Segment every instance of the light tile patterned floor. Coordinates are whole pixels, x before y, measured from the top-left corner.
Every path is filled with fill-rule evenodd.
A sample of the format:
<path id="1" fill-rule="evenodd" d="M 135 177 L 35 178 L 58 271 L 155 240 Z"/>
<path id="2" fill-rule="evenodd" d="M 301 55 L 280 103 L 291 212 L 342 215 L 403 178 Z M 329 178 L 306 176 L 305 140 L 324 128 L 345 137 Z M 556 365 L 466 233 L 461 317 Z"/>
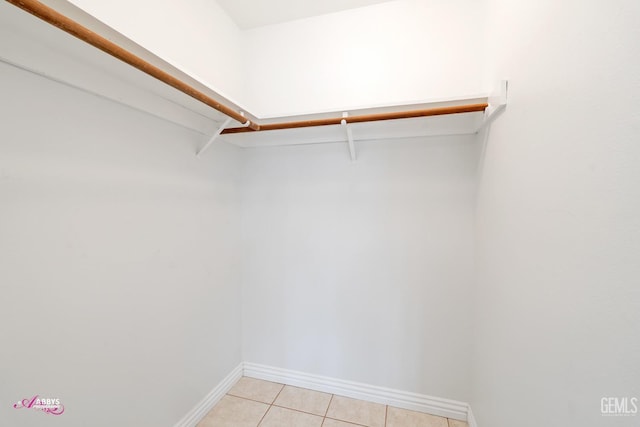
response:
<path id="1" fill-rule="evenodd" d="M 468 427 L 467 423 L 445 418 L 388 406 L 271 382 L 243 377 L 206 416 L 197 427 L 374 427 Z"/>

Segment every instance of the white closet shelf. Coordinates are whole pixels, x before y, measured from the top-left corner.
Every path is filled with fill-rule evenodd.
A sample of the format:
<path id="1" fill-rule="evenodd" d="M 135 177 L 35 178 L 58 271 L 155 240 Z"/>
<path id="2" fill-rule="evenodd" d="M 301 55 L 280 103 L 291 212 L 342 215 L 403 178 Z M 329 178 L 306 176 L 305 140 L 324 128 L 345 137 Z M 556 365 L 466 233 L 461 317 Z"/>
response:
<path id="1" fill-rule="evenodd" d="M 179 70 L 78 9 L 67 5 L 66 11 L 90 27 L 84 25 L 36 0 L 6 0 L 11 3 L 82 41 L 117 59 L 121 66 L 126 64 L 153 78 L 153 84 L 141 80 L 138 74 L 131 80 L 159 95 L 164 103 L 173 102 L 184 107 L 190 116 L 173 119 L 181 124 L 198 122 L 196 128 L 209 127 L 204 121 L 213 120 L 214 130 L 207 143 L 196 153 L 201 154 L 219 138 L 229 143 L 242 147 L 256 147 L 341 142 L 348 142 L 352 160 L 356 159 L 355 141 L 419 137 L 442 135 L 459 135 L 476 133 L 503 109 L 506 102 L 506 81 L 501 88 L 501 96 L 497 98 L 485 97 L 462 98 L 444 101 L 353 110 L 265 120 L 257 120 L 255 116 L 244 112 L 236 105 L 219 97 L 208 87 Z M 127 95 L 113 97 L 39 72 L 43 76 L 126 104 Z M 153 106 L 150 113 L 166 118 L 175 115 Z M 212 110 L 207 113 L 199 111 L 205 105 Z M 38 73 L 37 69 L 17 65 L 22 68 Z M 140 102 L 136 101 L 131 105 L 139 108 Z M 166 92 L 169 87 L 178 92 Z M 108 68 L 119 69 L 112 63 Z M 156 86 L 166 84 L 161 90 Z"/>
<path id="2" fill-rule="evenodd" d="M 284 117 L 261 122 L 261 131 L 224 131 L 220 137 L 223 141 L 242 147 L 259 147 L 344 142 L 348 142 L 348 133 L 344 127 L 350 128 L 353 141 L 360 141 L 418 137 L 452 135 L 474 134 L 481 128 L 485 117 L 484 111 L 488 104 L 488 97 L 478 97 L 474 98 L 463 98 L 451 101 L 423 103 L 408 105 L 363 109 L 303 116 Z M 479 106 L 476 111 L 419 116 L 415 117 L 370 121 L 350 122 L 349 118 L 399 113 L 410 111 L 442 111 L 468 105 Z M 321 122 L 328 118 L 329 124 L 333 122 L 332 118 L 340 117 L 346 113 L 346 123 L 302 126 L 271 130 L 268 126 L 272 123 L 296 123 Z"/>

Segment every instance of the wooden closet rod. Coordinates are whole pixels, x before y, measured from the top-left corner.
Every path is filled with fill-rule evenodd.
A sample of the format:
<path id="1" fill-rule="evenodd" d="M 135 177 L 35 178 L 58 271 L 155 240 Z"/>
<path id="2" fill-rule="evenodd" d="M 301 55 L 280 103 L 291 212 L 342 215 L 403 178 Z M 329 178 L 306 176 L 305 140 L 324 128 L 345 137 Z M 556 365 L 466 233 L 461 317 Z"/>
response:
<path id="1" fill-rule="evenodd" d="M 267 124 L 262 124 L 257 131 L 279 130 L 286 129 L 322 126 L 341 124 L 343 120 L 347 123 L 356 123 L 378 121 L 411 118 L 453 114 L 484 111 L 488 106 L 487 102 L 478 104 L 473 104 L 426 109 L 384 113 L 343 117 L 279 123 Z M 221 134 L 231 134 L 256 131 L 257 130 L 243 127 L 225 129 Z"/>
<path id="2" fill-rule="evenodd" d="M 255 130 L 260 129 L 258 124 L 246 118 L 238 112 L 203 93 L 184 82 L 146 61 L 58 12 L 36 0 L 5 0 L 8 2 L 53 25 L 116 58 L 159 80 L 193 98 L 242 123 L 248 123 L 248 128 Z"/>

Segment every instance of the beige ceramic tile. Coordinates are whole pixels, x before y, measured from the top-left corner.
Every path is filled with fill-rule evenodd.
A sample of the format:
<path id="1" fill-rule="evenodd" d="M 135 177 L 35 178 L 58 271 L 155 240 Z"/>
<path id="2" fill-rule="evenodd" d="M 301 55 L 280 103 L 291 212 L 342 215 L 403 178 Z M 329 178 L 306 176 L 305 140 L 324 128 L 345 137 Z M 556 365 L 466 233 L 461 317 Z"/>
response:
<path id="1" fill-rule="evenodd" d="M 289 386 L 285 386 L 278 396 L 274 404 L 275 405 L 323 416 L 325 415 L 331 399 L 331 394 L 323 393 L 311 390 Z"/>
<path id="2" fill-rule="evenodd" d="M 448 419 L 449 427 L 468 427 L 468 423 L 463 421 Z"/>
<path id="3" fill-rule="evenodd" d="M 440 417 L 423 413 L 396 408 L 389 406 L 387 414 L 387 427 L 448 427 L 447 418 Z"/>
<path id="4" fill-rule="evenodd" d="M 323 419 L 322 417 L 309 414 L 288 409 L 272 406 L 258 427 L 321 427 Z"/>
<path id="5" fill-rule="evenodd" d="M 212 409 L 198 425 L 198 427 L 256 427 L 269 408 L 269 405 L 227 395 L 223 397 L 219 403 Z"/>
<path id="6" fill-rule="evenodd" d="M 361 426 L 355 424 L 349 423 L 343 421 L 333 420 L 334 419 L 325 418 L 324 422 L 321 427 L 359 427 Z"/>
<path id="7" fill-rule="evenodd" d="M 270 404 L 271 404 L 282 389 L 284 385 L 276 383 L 246 377 L 242 377 L 227 394 Z"/>
<path id="8" fill-rule="evenodd" d="M 385 405 L 339 396 L 334 396 L 332 400 L 327 413 L 327 417 L 343 421 L 364 425 L 370 427 L 384 427 L 385 423 Z"/>

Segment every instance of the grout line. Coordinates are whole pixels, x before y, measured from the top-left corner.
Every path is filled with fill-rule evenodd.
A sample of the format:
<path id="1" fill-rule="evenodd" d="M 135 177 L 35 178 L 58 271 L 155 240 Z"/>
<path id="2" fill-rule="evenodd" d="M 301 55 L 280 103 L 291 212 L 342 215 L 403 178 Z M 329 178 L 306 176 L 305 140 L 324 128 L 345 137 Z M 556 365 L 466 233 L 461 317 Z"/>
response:
<path id="1" fill-rule="evenodd" d="M 389 405 L 386 405 L 385 408 L 385 420 L 384 425 L 385 427 L 387 426 L 387 422 L 388 412 Z"/>
<path id="2" fill-rule="evenodd" d="M 332 402 L 332 400 L 335 395 L 333 393 L 330 398 L 330 400 L 326 410 L 325 413 L 324 417 L 326 418 L 328 413 L 328 411 Z"/>
<path id="3" fill-rule="evenodd" d="M 230 396 L 246 400 L 254 402 L 259 403 L 266 405 L 271 406 L 271 404 L 266 402 L 253 399 L 228 393 L 226 394 L 229 396 Z"/>
<path id="4" fill-rule="evenodd" d="M 330 400 L 325 411 L 325 416 L 324 414 L 323 420 L 321 426 L 322 427 L 324 427 L 325 422 L 327 418 L 327 414 L 333 398 L 334 396 L 334 394 L 331 394 Z"/>
<path id="5" fill-rule="evenodd" d="M 318 417 L 326 417 L 333 395 L 332 394 L 328 405 L 324 415 L 313 413 L 296 408 L 286 406 L 276 403 L 277 399 L 287 385 L 283 385 L 283 386 L 279 393 L 275 397 L 273 402 L 270 406 L 284 409 L 293 411 L 310 415 Z M 302 387 L 288 386 L 292 388 L 296 388 L 300 390 L 309 390 L 311 389 L 301 388 Z M 323 421 L 324 423 L 324 418 Z"/>
<path id="6" fill-rule="evenodd" d="M 284 389 L 285 385 L 280 383 L 274 383 L 277 384 L 281 384 L 282 386 L 280 390 L 274 398 L 272 402 L 269 406 L 269 407 L 257 425 L 257 427 L 261 426 L 260 425 L 263 421 L 267 414 L 271 410 L 274 405 L 273 404 L 278 397 Z"/>
<path id="7" fill-rule="evenodd" d="M 318 417 L 323 417 L 324 419 L 324 416 L 316 413 L 313 413 L 298 409 L 288 407 L 273 403 L 272 406 L 283 409 L 289 410 L 306 414 L 311 415 Z"/>
<path id="8" fill-rule="evenodd" d="M 330 417 L 325 417 L 325 419 L 328 419 L 336 421 L 361 427 L 369 427 L 369 426 L 362 424 L 356 423 L 352 421 L 348 421 L 336 418 Z"/>
<path id="9" fill-rule="evenodd" d="M 260 420 L 256 426 L 257 427 L 259 427 L 262 422 L 272 407 L 272 405 L 270 405 L 263 415 Z"/>
<path id="10" fill-rule="evenodd" d="M 267 413 L 268 413 L 272 406 L 272 405 L 267 404 L 267 403 L 252 399 L 235 395 L 228 393 L 227 392 L 227 396 L 231 396 L 237 398 L 253 402 L 260 403 L 264 405 L 268 405 L 267 409 L 256 426 L 257 427 L 258 427 L 265 417 Z"/>
<path id="11" fill-rule="evenodd" d="M 283 390 L 285 386 L 284 384 L 278 383 L 274 383 L 277 384 L 281 384 L 282 386 L 280 390 L 274 398 L 272 402 L 267 410 L 263 416 L 258 424 L 259 427 L 260 425 L 266 416 L 272 408 L 274 405 L 274 403 L 277 399 Z"/>
<path id="12" fill-rule="evenodd" d="M 274 405 L 275 402 L 286 386 L 287 385 L 282 384 L 282 388 L 281 389 L 274 398 L 272 402 L 271 401 L 271 405 Z M 279 384 L 278 382 L 277 384 Z"/>

